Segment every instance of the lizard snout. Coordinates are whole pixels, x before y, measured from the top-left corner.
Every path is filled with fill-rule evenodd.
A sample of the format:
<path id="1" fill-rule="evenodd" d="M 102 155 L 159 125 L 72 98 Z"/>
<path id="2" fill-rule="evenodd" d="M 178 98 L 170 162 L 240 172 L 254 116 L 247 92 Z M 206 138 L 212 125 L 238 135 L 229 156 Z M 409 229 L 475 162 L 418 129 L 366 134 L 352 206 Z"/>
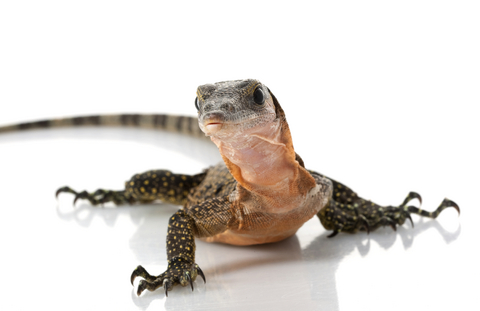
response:
<path id="1" fill-rule="evenodd" d="M 221 130 L 224 122 L 225 120 L 225 116 L 223 113 L 219 112 L 210 112 L 212 113 L 208 113 L 202 118 L 203 120 L 203 126 L 205 134 L 210 135 L 215 133 Z"/>

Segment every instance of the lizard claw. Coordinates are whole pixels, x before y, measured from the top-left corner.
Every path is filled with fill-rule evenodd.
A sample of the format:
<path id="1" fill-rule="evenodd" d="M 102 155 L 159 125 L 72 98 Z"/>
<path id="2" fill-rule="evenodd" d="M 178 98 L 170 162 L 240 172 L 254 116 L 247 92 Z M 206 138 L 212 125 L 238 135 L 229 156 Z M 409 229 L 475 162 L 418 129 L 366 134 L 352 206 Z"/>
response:
<path id="1" fill-rule="evenodd" d="M 414 224 L 412 219 L 410 215 L 410 213 L 406 213 L 406 219 L 407 217 L 410 221 L 412 226 L 412 228 L 414 228 Z"/>
<path id="2" fill-rule="evenodd" d="M 138 286 L 137 291 L 137 296 L 140 296 L 145 289 L 147 288 L 147 283 L 148 285 L 147 281 L 143 280 L 141 280 Z"/>
<path id="3" fill-rule="evenodd" d="M 445 198 L 442 203 L 441 205 L 445 206 L 445 208 L 448 207 L 452 207 L 456 209 L 459 215 L 460 215 L 460 209 L 458 205 L 453 201 L 449 200 L 450 199 Z"/>
<path id="4" fill-rule="evenodd" d="M 172 288 L 172 281 L 171 283 L 170 279 L 166 278 L 165 280 L 164 278 L 163 285 L 166 297 L 168 297 L 168 290 L 169 292 Z"/>
<path id="5" fill-rule="evenodd" d="M 55 196 L 58 199 L 59 194 L 64 192 L 71 193 L 75 194 L 76 196 L 77 192 L 70 188 L 71 187 L 65 186 L 60 188 L 56 191 Z"/>
<path id="6" fill-rule="evenodd" d="M 204 283 L 206 283 L 206 279 L 204 274 L 200 267 L 197 265 L 199 264 L 195 264 L 195 268 L 197 271 L 198 275 L 200 275 L 204 281 Z"/>
<path id="7" fill-rule="evenodd" d="M 149 275 L 147 271 L 140 265 L 132 272 L 130 279 L 131 281 L 132 286 L 134 281 L 137 276 L 140 276 L 145 278 L 148 274 Z"/>
<path id="8" fill-rule="evenodd" d="M 73 202 L 74 207 L 78 199 L 84 199 L 88 197 L 88 193 L 86 191 L 82 191 L 82 192 L 76 194 Z"/>
<path id="9" fill-rule="evenodd" d="M 362 221 L 362 224 L 365 229 L 367 232 L 368 235 L 370 232 L 370 225 L 367 218 L 363 215 L 359 215 L 359 217 Z"/>
<path id="10" fill-rule="evenodd" d="M 184 277 L 190 284 L 192 291 L 194 290 L 192 278 L 191 279 L 190 274 L 187 270 L 184 274 Z"/>
<path id="11" fill-rule="evenodd" d="M 421 195 L 415 192 L 410 192 L 407 196 L 404 201 L 401 205 L 402 206 L 406 206 L 408 202 L 409 202 L 414 199 L 418 199 L 420 203 L 420 205 L 422 204 L 422 200 Z"/>
<path id="12" fill-rule="evenodd" d="M 326 237 L 328 238 L 332 238 L 336 236 L 339 232 L 335 230 L 331 233 L 331 234 Z"/>
<path id="13" fill-rule="evenodd" d="M 389 223 L 390 227 L 395 231 L 397 231 L 396 224 L 396 223 L 392 221 L 392 222 Z"/>

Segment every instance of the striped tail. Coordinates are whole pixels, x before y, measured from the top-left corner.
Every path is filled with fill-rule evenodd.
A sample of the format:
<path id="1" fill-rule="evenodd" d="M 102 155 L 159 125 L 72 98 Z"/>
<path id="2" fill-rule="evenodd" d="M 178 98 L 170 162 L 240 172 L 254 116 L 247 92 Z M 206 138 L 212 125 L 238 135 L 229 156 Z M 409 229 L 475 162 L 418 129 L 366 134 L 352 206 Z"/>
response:
<path id="1" fill-rule="evenodd" d="M 107 127 L 111 126 L 148 128 L 155 129 L 159 129 L 199 137 L 207 137 L 200 129 L 198 125 L 198 119 L 195 117 L 160 114 L 119 114 L 115 115 L 103 115 L 87 116 L 71 117 L 38 121 L 23 123 L 0 127 L 0 133 L 13 132 L 34 129 L 43 129 L 61 127 L 96 126 L 103 126 Z"/>

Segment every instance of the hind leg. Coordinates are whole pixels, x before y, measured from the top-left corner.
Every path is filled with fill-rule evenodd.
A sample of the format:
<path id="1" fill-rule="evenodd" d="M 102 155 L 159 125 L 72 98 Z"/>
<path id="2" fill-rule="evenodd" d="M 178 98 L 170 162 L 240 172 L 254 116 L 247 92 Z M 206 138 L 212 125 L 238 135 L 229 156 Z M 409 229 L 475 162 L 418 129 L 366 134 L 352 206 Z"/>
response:
<path id="1" fill-rule="evenodd" d="M 402 204 L 395 206 L 381 206 L 358 196 L 353 190 L 338 182 L 330 179 L 332 182 L 334 190 L 330 202 L 317 214 L 323 226 L 328 230 L 333 230 L 333 233 L 328 237 L 332 237 L 341 232 L 354 233 L 358 231 L 372 231 L 383 226 L 391 226 L 395 231 L 397 225 L 403 225 L 408 218 L 413 226 L 413 222 L 410 215 L 413 213 L 424 217 L 435 218 L 446 208 L 453 207 L 460 213 L 460 210 L 457 204 L 451 200 L 445 199 L 434 212 L 428 212 L 413 206 L 407 205 L 411 200 L 417 199 L 422 202 L 420 195 L 411 191 Z M 323 176 L 315 172 L 311 172 L 313 176 Z"/>
<path id="2" fill-rule="evenodd" d="M 84 199 L 89 201 L 92 205 L 96 205 L 111 202 L 117 205 L 128 203 L 131 204 L 136 202 L 145 203 L 159 200 L 178 205 L 184 204 L 191 189 L 199 185 L 205 176 L 205 172 L 195 175 L 175 174 L 167 170 L 154 170 L 143 173 L 134 175 L 130 180 L 125 183 L 125 189 L 118 191 L 99 189 L 93 192 L 82 191 L 78 192 L 67 186 L 57 189 L 56 196 L 65 192 L 75 194 L 74 204 L 79 199 Z"/>

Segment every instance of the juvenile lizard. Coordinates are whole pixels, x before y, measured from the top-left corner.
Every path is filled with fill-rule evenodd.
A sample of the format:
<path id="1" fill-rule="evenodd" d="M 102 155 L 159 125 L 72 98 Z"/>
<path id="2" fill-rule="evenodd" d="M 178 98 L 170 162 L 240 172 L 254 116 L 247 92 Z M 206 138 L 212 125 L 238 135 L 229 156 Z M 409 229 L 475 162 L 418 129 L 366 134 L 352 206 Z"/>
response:
<path id="1" fill-rule="evenodd" d="M 453 207 L 460 213 L 459 205 L 446 198 L 434 212 L 428 212 L 407 204 L 414 199 L 422 200 L 419 194 L 411 192 L 400 206 L 381 206 L 363 199 L 345 185 L 306 168 L 300 156 L 295 153 L 289 128 L 284 112 L 277 100 L 267 87 L 256 80 L 238 80 L 198 86 L 195 102 L 199 118 L 158 115 L 126 115 L 81 117 L 25 123 L 0 128 L 0 133 L 25 129 L 83 125 L 126 125 L 159 128 L 200 136 L 204 133 L 216 144 L 224 161 L 196 175 L 175 174 L 166 170 L 154 170 L 134 175 L 125 185 L 125 189 L 118 191 L 100 189 L 92 193 L 84 191 L 78 192 L 68 187 L 61 187 L 56 194 L 67 192 L 75 194 L 74 204 L 78 199 L 86 199 L 93 205 L 111 202 L 118 204 L 141 202 L 145 203 L 160 200 L 184 206 L 169 219 L 167 238 L 167 250 L 168 266 L 165 272 L 157 276 L 150 275 L 142 266 L 138 266 L 131 275 L 131 283 L 138 277 L 142 278 L 138 285 L 137 296 L 147 289 L 151 291 L 163 286 L 166 295 L 177 284 L 193 287 L 193 282 L 199 274 L 205 282 L 205 275 L 195 261 L 195 239 L 239 245 L 249 245 L 276 242 L 292 236 L 305 222 L 316 215 L 325 229 L 333 231 L 329 238 L 341 232 L 371 231 L 387 224 L 394 229 L 409 219 L 412 224 L 411 213 L 435 219 L 446 207 Z"/>

